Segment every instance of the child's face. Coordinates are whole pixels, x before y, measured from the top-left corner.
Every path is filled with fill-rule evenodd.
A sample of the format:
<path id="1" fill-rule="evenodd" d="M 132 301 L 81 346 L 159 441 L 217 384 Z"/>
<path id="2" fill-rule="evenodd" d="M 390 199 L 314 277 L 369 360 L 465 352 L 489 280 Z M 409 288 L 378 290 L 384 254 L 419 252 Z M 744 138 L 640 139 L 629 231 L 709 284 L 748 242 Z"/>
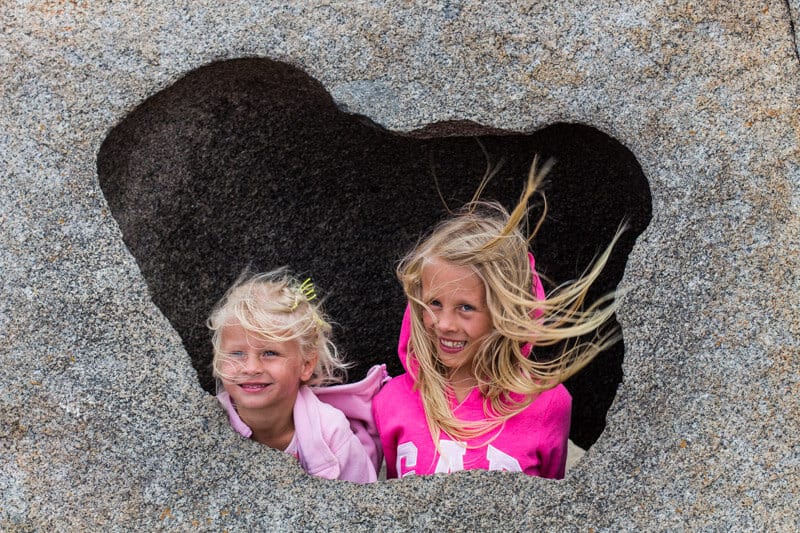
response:
<path id="1" fill-rule="evenodd" d="M 298 341 L 277 342 L 263 339 L 250 333 L 237 323 L 225 325 L 221 330 L 220 349 L 224 357 L 221 367 L 228 379 L 222 379 L 224 388 L 230 395 L 238 409 L 283 409 L 291 414 L 301 382 L 311 378 L 316 362 L 315 356 L 306 361 L 301 353 Z"/>
<path id="2" fill-rule="evenodd" d="M 492 322 L 486 304 L 486 295 L 484 285 L 478 276 L 469 268 L 457 266 L 437 258 L 426 262 L 422 272 L 422 299 L 429 306 L 430 312 L 424 312 L 423 322 L 435 346 L 438 357 L 447 368 L 467 370 L 483 338 L 492 331 Z"/>

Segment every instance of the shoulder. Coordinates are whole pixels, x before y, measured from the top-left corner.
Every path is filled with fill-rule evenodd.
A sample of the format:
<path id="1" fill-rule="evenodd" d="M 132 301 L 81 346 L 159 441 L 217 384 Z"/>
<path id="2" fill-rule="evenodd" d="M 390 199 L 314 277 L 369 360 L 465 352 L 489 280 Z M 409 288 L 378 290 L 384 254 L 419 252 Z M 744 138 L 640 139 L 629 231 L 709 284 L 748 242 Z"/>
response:
<path id="1" fill-rule="evenodd" d="M 568 435 L 571 422 L 572 400 L 571 396 L 564 385 L 560 384 L 558 386 L 543 392 L 532 405 L 536 410 L 536 418 L 541 421 L 541 429 L 553 435 L 556 440 L 566 439 L 566 435 Z"/>
<path id="2" fill-rule="evenodd" d="M 562 383 L 555 387 L 542 392 L 529 407 L 528 411 L 542 421 L 546 425 L 569 425 L 571 419 L 572 401 L 571 395 Z"/>
<path id="3" fill-rule="evenodd" d="M 569 425 L 571 417 L 572 403 L 571 396 L 562 383 L 555 387 L 541 392 L 529 406 L 511 419 L 527 428 L 525 430 L 539 429 L 547 427 Z"/>
<path id="4" fill-rule="evenodd" d="M 414 380 L 407 373 L 396 377 L 384 385 L 380 392 L 375 396 L 372 407 L 373 417 L 382 435 L 389 427 L 400 425 L 409 417 L 413 417 L 416 412 L 422 410 L 422 406 L 418 391 L 413 390 Z"/>
<path id="5" fill-rule="evenodd" d="M 302 417 L 295 417 L 295 427 L 300 449 L 306 462 L 304 466 L 309 474 L 330 479 L 344 479 L 357 482 L 367 482 L 376 481 L 375 468 L 367 452 L 358 438 L 351 428 L 348 419 L 341 410 L 320 400 L 309 387 L 304 386 L 300 388 L 295 406 L 301 405 Z"/>
<path id="6" fill-rule="evenodd" d="M 560 384 L 555 387 L 540 392 L 526 410 L 530 412 L 536 412 L 565 411 L 571 411 L 572 399 L 570 394 L 563 384 Z"/>
<path id="7" fill-rule="evenodd" d="M 571 412 L 572 400 L 570 393 L 563 384 L 559 384 L 559 385 L 551 389 L 542 392 L 534 403 L 541 401 L 546 407 L 548 411 L 564 411 Z"/>
<path id="8" fill-rule="evenodd" d="M 413 393 L 413 387 L 414 383 L 412 378 L 407 372 L 392 379 L 385 384 L 375 397 L 375 403 L 380 404 L 392 401 L 399 396 L 404 396 Z"/>
<path id="9" fill-rule="evenodd" d="M 306 410 L 312 411 L 318 415 L 323 426 L 337 426 L 342 425 L 349 428 L 349 424 L 346 417 L 342 411 L 336 407 L 321 400 L 310 387 L 304 386 L 299 389 L 298 396 L 298 400 L 302 401 Z"/>
<path id="10" fill-rule="evenodd" d="M 302 419 L 295 414 L 295 428 L 303 442 L 308 442 L 318 439 L 317 444 L 324 442 L 326 446 L 333 450 L 340 448 L 352 439 L 357 439 L 350 426 L 349 420 L 341 410 L 319 399 L 311 388 L 305 386 L 300 388 L 296 405 L 302 401 Z"/>

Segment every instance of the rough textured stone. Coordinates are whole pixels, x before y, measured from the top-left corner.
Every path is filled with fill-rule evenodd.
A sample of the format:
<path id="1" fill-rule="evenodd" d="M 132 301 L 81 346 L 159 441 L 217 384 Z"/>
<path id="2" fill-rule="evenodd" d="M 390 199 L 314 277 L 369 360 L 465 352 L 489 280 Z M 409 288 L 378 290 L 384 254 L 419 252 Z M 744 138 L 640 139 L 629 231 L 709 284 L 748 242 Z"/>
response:
<path id="1" fill-rule="evenodd" d="M 798 154 L 798 89 L 797 2 L 687 3 L 591 2 L 565 9 L 562 3 L 405 3 L 401 4 L 309 2 L 297 5 L 197 2 L 168 6 L 153 2 L 112 4 L 35 2 L 5 6 L 0 15 L 0 152 L 4 182 L 0 195 L 1 349 L 0 435 L 2 446 L 0 523 L 4 529 L 453 529 L 555 529 L 724 528 L 798 530 L 800 271 L 800 158 Z M 618 317 L 625 334 L 624 378 L 601 437 L 562 483 L 485 471 L 359 486 L 308 478 L 284 456 L 232 435 L 213 399 L 201 387 L 180 337 L 156 305 L 104 197 L 97 174 L 97 155 L 110 130 L 146 99 L 193 70 L 215 61 L 249 56 L 268 57 L 300 67 L 329 91 L 338 106 L 396 132 L 410 132 L 438 122 L 468 121 L 499 130 L 533 133 L 556 122 L 588 124 L 622 143 L 639 161 L 652 193 L 652 221 L 632 250 L 621 286 L 628 291 Z"/>

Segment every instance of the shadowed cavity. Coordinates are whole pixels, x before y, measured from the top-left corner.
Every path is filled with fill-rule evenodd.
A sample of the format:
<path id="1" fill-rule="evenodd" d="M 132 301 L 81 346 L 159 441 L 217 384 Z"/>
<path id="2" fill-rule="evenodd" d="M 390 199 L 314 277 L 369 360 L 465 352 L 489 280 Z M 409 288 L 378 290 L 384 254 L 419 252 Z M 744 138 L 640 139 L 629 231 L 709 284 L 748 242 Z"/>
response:
<path id="1" fill-rule="evenodd" d="M 340 111 L 323 86 L 295 67 L 265 59 L 242 59 L 214 63 L 196 70 L 142 103 L 109 133 L 98 154 L 99 182 L 128 247 L 136 258 L 156 303 L 181 336 L 204 389 L 213 393 L 210 338 L 204 322 L 213 304 L 247 265 L 263 270 L 289 265 L 294 272 L 311 276 L 326 298 L 326 310 L 337 324 L 334 341 L 355 364 L 349 378 L 360 379 L 371 365 L 386 362 L 392 376 L 402 372 L 396 353 L 397 334 L 405 302 L 393 267 L 418 236 L 446 214 L 436 186 L 453 209 L 468 201 L 484 174 L 487 163 L 504 162 L 482 197 L 499 200 L 509 208 L 515 205 L 534 154 L 557 159 L 544 187 L 548 202 L 547 218 L 533 245 L 539 270 L 556 284 L 577 277 L 608 242 L 622 219 L 627 217 L 631 229 L 624 235 L 593 292 L 594 297 L 614 289 L 620 280 L 632 245 L 651 219 L 651 202 L 648 184 L 634 156 L 618 142 L 594 128 L 577 124 L 555 124 L 528 135 L 496 130 L 465 122 L 436 123 L 416 132 L 401 135 L 381 128 L 364 117 Z M 574 398 L 571 438 L 584 449 L 594 443 L 605 426 L 605 416 L 621 380 L 624 343 L 618 343 L 567 384 Z M 542 212 L 534 208 L 530 215 L 533 223 Z"/>

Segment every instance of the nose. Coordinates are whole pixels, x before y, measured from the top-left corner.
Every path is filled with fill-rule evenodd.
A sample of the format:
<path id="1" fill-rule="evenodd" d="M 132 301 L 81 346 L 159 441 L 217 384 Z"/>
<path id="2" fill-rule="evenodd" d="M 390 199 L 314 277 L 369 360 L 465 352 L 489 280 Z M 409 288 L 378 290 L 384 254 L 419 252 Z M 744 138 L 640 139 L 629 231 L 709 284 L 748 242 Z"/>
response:
<path id="1" fill-rule="evenodd" d="M 441 310 L 437 315 L 435 319 L 437 329 L 442 332 L 451 332 L 457 329 L 453 314 L 448 310 Z"/>
<path id="2" fill-rule="evenodd" d="M 256 355 L 250 354 L 245 359 L 243 363 L 243 373 L 250 375 L 256 375 L 262 373 L 262 369 L 263 370 L 260 358 Z"/>

